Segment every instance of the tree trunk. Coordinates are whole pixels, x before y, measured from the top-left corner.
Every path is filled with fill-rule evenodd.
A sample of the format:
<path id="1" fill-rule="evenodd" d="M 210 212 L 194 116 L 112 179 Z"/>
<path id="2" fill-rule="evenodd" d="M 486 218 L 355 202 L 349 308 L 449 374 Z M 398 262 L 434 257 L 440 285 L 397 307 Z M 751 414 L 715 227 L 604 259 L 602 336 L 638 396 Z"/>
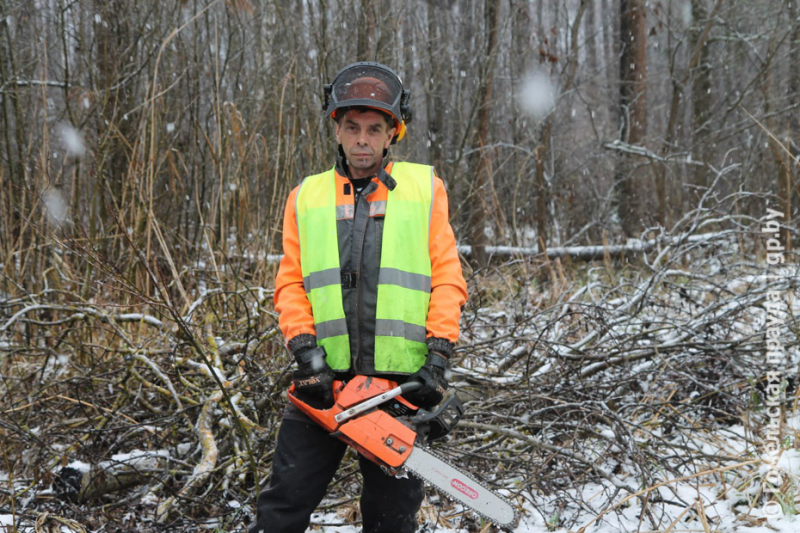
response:
<path id="1" fill-rule="evenodd" d="M 774 61 L 778 47 L 777 37 L 773 36 L 769 41 L 762 85 L 762 91 L 764 95 L 764 112 L 766 129 L 768 130 L 767 143 L 777 168 L 777 176 L 775 192 L 779 202 L 778 210 L 782 212 L 783 216 L 782 223 L 787 227 L 781 228 L 781 241 L 786 252 L 791 249 L 791 243 L 788 225 L 791 219 L 791 170 L 792 162 L 788 152 L 790 148 L 789 143 L 790 137 L 781 126 L 775 115 L 770 114 L 776 110 L 777 93 L 776 82 L 773 77 L 777 66 Z"/>
<path id="2" fill-rule="evenodd" d="M 797 101 L 800 94 L 800 58 L 800 0 L 788 0 L 788 17 L 793 23 L 790 44 L 790 58 L 789 65 L 791 65 L 787 95 L 790 101 Z M 792 192 L 791 182 L 793 183 L 792 169 L 794 169 L 794 184 L 800 176 L 800 166 L 790 164 L 786 176 L 787 184 L 786 196 L 784 203 L 785 223 L 787 227 L 784 231 L 784 241 L 787 252 L 791 250 L 791 234 L 788 230 L 791 220 Z M 789 139 L 794 146 L 800 145 L 800 113 L 796 110 L 790 115 L 789 132 Z M 797 155 L 800 151 L 795 149 L 793 153 Z"/>
<path id="3" fill-rule="evenodd" d="M 620 82 L 621 136 L 623 141 L 635 145 L 643 144 L 647 126 L 646 87 L 646 24 L 644 4 L 643 0 L 620 0 L 620 23 L 621 63 Z M 638 233 L 645 212 L 647 197 L 647 183 L 641 169 L 635 169 L 635 163 L 630 156 L 622 155 L 618 174 L 619 194 L 619 212 L 622 229 L 627 236 L 633 236 Z"/>
<path id="4" fill-rule="evenodd" d="M 584 22 L 584 32 L 586 48 L 586 62 L 587 78 L 593 80 L 598 74 L 598 54 L 596 34 L 597 30 L 595 11 L 595 0 L 588 0 L 586 7 L 586 12 Z"/>
<path id="5" fill-rule="evenodd" d="M 617 99 L 618 93 L 618 58 L 617 43 L 619 39 L 619 18 L 616 14 L 616 0 L 602 0 L 601 7 L 603 35 L 603 45 L 604 71 L 606 75 L 606 84 L 604 89 L 606 97 L 609 129 L 615 137 L 617 129 L 615 125 L 618 121 L 619 108 Z"/>
<path id="6" fill-rule="evenodd" d="M 479 90 L 476 141 L 473 146 L 472 161 L 471 166 L 476 185 L 473 189 L 473 196 L 471 206 L 470 233 L 473 250 L 473 261 L 480 267 L 486 267 L 488 263 L 486 226 L 489 220 L 489 207 L 491 200 L 492 188 L 491 184 L 492 174 L 489 152 L 486 148 L 488 142 L 493 82 L 494 56 L 497 43 L 497 31 L 499 7 L 499 0 L 485 0 L 484 8 L 486 44 L 484 65 Z"/>
<path id="7" fill-rule="evenodd" d="M 665 156 L 674 148 L 681 112 L 680 105 L 683 95 L 683 88 L 687 83 L 696 66 L 703 58 L 705 51 L 705 46 L 713 21 L 722 5 L 723 0 L 718 0 L 710 16 L 705 16 L 704 28 L 692 40 L 693 47 L 685 75 L 679 80 L 673 75 L 671 80 L 672 86 L 672 95 L 666 130 L 661 149 L 661 155 Z M 671 187 L 673 198 L 668 200 L 666 180 L 667 168 L 665 163 L 661 162 L 656 165 L 656 172 L 658 203 L 658 222 L 663 227 L 668 226 L 667 206 L 668 202 L 682 211 L 683 200 L 680 187 Z M 709 116 L 706 111 L 697 111 L 703 115 L 703 121 L 707 120 Z M 710 129 L 704 128 L 705 134 L 710 136 Z M 670 70 L 674 72 L 676 66 L 672 64 Z"/>
<path id="8" fill-rule="evenodd" d="M 133 134 L 131 128 L 135 121 L 131 118 L 122 118 L 130 107 L 130 95 L 128 84 L 122 83 L 125 73 L 121 71 L 122 66 L 127 64 L 124 57 L 131 40 L 128 2 L 124 0 L 95 0 L 95 12 L 100 22 L 95 23 L 98 78 L 98 86 L 101 102 L 101 110 L 97 122 L 97 133 L 101 149 L 98 155 L 102 158 L 98 163 L 98 179 L 94 181 L 95 190 L 93 211 L 100 214 L 99 221 L 106 222 L 109 216 L 107 205 L 119 202 L 122 198 L 129 165 L 129 156 L 126 152 L 126 141 L 120 137 L 130 139 Z M 109 124 L 116 124 L 117 132 L 108 128 Z M 108 191 L 112 193 L 112 198 L 105 197 Z M 104 180 L 108 182 L 108 188 L 103 184 Z M 92 230 L 98 229 L 93 225 Z"/>
<path id="9" fill-rule="evenodd" d="M 379 10 L 380 18 L 376 24 L 380 31 L 376 46 L 375 59 L 379 62 L 389 65 L 394 65 L 395 61 L 394 54 L 398 51 L 397 40 L 397 32 L 395 29 L 396 20 L 401 17 L 398 15 L 397 10 L 405 11 L 406 7 L 398 3 L 394 3 L 390 0 L 380 0 L 381 6 Z"/>
<path id="10" fill-rule="evenodd" d="M 708 18 L 708 10 L 704 0 L 692 0 L 692 26 L 690 34 L 691 50 L 697 50 L 699 54 L 697 63 L 691 71 L 692 117 L 693 159 L 706 162 L 710 156 L 707 149 L 709 140 L 710 130 L 708 122 L 711 114 L 712 104 L 710 91 L 711 87 L 711 75 L 707 42 L 703 35 L 703 30 Z M 709 184 L 708 179 L 708 172 L 706 167 L 693 167 L 692 174 L 692 182 L 695 186 L 694 193 L 695 200 L 702 196 Z"/>
<path id="11" fill-rule="evenodd" d="M 536 170 L 537 206 L 537 235 L 541 253 L 546 251 L 548 240 L 548 212 L 547 208 L 550 192 L 545 176 L 545 164 L 551 140 L 552 125 L 555 112 L 551 112 L 544 121 L 539 130 L 538 145 L 535 151 Z M 567 93 L 572 89 L 577 71 L 579 47 L 578 43 L 581 20 L 590 4 L 590 0 L 581 0 L 573 22 L 569 42 L 569 52 L 565 78 L 563 81 L 562 92 Z"/>
<path id="12" fill-rule="evenodd" d="M 444 140 L 443 124 L 445 105 L 444 84 L 447 79 L 444 62 L 450 60 L 443 51 L 444 45 L 442 41 L 441 22 L 435 15 L 438 8 L 429 0 L 427 7 L 427 48 L 429 64 L 429 74 L 425 76 L 424 83 L 427 88 L 425 96 L 428 124 L 429 158 L 431 164 L 441 172 L 443 159 L 442 144 Z"/>
<path id="13" fill-rule="evenodd" d="M 530 66 L 529 59 L 532 50 L 531 41 L 531 29 L 532 23 L 529 0 L 513 0 L 511 4 L 512 30 L 511 41 L 511 56 L 509 60 L 509 72 L 510 78 L 515 87 L 519 87 Z M 536 193 L 526 186 L 531 172 L 531 156 L 518 150 L 514 150 L 512 155 L 513 161 L 513 174 L 514 184 L 509 215 L 512 223 L 512 242 L 516 245 L 522 245 L 523 233 L 519 226 L 518 221 L 520 208 L 527 214 L 533 211 L 530 207 L 531 203 L 531 193 Z M 521 146 L 528 142 L 529 132 L 533 119 L 522 112 L 516 102 L 512 102 L 512 137 L 514 146 Z M 528 217 L 523 216 L 523 220 Z"/>
<path id="14" fill-rule="evenodd" d="M 375 57 L 374 49 L 376 16 L 374 2 L 376 0 L 361 0 L 357 42 L 357 61 L 372 61 Z"/>

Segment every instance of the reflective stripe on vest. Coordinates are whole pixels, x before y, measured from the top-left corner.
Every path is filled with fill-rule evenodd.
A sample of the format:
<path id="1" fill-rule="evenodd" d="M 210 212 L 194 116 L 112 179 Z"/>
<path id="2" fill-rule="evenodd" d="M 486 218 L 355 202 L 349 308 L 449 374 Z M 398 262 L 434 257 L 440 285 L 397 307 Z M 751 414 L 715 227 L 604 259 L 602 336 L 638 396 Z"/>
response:
<path id="1" fill-rule="evenodd" d="M 424 364 L 427 352 L 425 327 L 431 293 L 431 268 L 428 244 L 433 192 L 433 170 L 430 166 L 407 163 L 394 163 L 391 173 L 398 185 L 388 193 L 386 202 L 370 203 L 370 214 L 385 213 L 381 259 L 379 271 L 375 334 L 375 371 L 391 373 L 413 373 Z M 336 206 L 334 170 L 303 179 L 295 204 L 299 235 L 301 266 L 305 291 L 312 306 L 318 343 L 326 349 L 328 364 L 335 370 L 350 369 L 350 343 L 343 306 L 341 273 L 336 220 L 347 210 Z"/>

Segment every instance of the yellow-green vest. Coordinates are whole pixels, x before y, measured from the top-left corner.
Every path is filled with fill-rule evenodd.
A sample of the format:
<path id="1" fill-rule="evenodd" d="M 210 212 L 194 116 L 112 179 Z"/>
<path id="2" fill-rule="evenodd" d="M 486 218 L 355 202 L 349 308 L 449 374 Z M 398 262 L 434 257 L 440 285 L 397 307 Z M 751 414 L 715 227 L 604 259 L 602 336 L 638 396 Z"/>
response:
<path id="1" fill-rule="evenodd" d="M 431 267 L 429 251 L 430 220 L 433 196 L 433 170 L 431 166 L 408 163 L 394 163 L 391 174 L 398 185 L 388 193 L 383 230 L 381 259 L 379 267 L 376 317 L 374 365 L 377 372 L 408 374 L 415 372 L 424 364 L 427 355 L 426 338 L 426 325 L 431 289 Z M 350 342 L 343 304 L 336 210 L 335 170 L 304 178 L 297 195 L 295 206 L 299 235 L 301 268 L 307 296 L 311 304 L 315 323 L 317 343 L 326 349 L 328 365 L 336 371 L 347 371 L 351 365 Z"/>

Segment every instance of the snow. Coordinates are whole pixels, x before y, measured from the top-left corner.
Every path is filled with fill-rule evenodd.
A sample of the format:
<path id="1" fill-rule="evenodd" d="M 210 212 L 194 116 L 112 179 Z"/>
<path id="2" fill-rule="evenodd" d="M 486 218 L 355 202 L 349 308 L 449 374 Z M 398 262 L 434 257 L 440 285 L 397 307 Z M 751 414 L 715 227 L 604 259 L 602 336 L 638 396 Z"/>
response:
<path id="1" fill-rule="evenodd" d="M 68 155 L 79 157 L 82 157 L 85 153 L 85 146 L 83 134 L 68 123 L 59 123 L 57 129 L 65 146 Z"/>
<path id="2" fill-rule="evenodd" d="M 535 70 L 528 73 L 522 81 L 517 92 L 517 98 L 522 109 L 537 120 L 543 119 L 556 106 L 555 97 L 555 91 L 549 77 L 543 71 Z"/>
<path id="3" fill-rule="evenodd" d="M 140 321 L 156 327 L 163 327 L 163 322 L 156 318 L 149 315 L 145 315 L 140 313 L 125 313 L 125 314 L 116 315 L 115 319 L 121 321 Z"/>
<path id="4" fill-rule="evenodd" d="M 78 471 L 84 473 L 88 473 L 91 468 L 90 464 L 77 460 L 68 464 L 66 468 L 71 468 Z"/>
<path id="5" fill-rule="evenodd" d="M 57 225 L 65 222 L 69 211 L 68 205 L 64 199 L 62 192 L 58 189 L 52 187 L 42 191 L 42 199 L 50 222 Z"/>
<path id="6" fill-rule="evenodd" d="M 35 526 L 29 522 L 23 522 L 20 516 L 13 517 L 15 516 L 8 514 L 0 514 L 0 527 L 9 526 L 3 530 L 12 531 L 12 530 L 12 526 L 16 525 L 17 529 L 13 531 L 17 531 L 19 533 L 34 533 L 36 530 Z M 62 531 L 69 532 L 70 530 L 62 527 Z"/>
<path id="7" fill-rule="evenodd" d="M 692 9 L 691 3 L 689 0 L 685 0 L 681 7 L 680 12 L 683 22 L 687 27 L 691 25 L 693 20 Z"/>
<path id="8" fill-rule="evenodd" d="M 128 453 L 114 454 L 108 464 L 113 465 L 126 464 L 124 465 L 140 468 L 151 467 L 157 463 L 158 459 L 170 459 L 170 453 L 166 450 L 147 451 L 135 449 Z"/>
<path id="9" fill-rule="evenodd" d="M 710 490 L 687 487 L 679 493 L 685 501 L 692 502 L 700 495 L 703 499 L 705 511 L 709 521 L 709 530 L 723 532 L 738 530 L 750 533 L 795 533 L 800 527 L 800 522 L 793 516 L 763 517 L 762 509 L 755 509 L 751 512 L 752 522 L 737 518 L 738 513 L 747 509 L 730 510 L 729 506 L 715 503 L 716 495 Z M 525 506 L 526 514 L 522 516 L 514 532 L 519 533 L 573 533 L 589 521 L 581 522 L 574 528 L 554 528 L 553 523 L 557 524 L 580 514 L 569 508 L 560 512 L 555 508 L 551 509 L 546 519 L 540 513 L 533 510 L 531 506 Z M 651 531 L 650 523 L 640 520 L 641 508 L 637 505 L 631 505 L 619 515 L 611 514 L 604 516 L 601 521 L 586 528 L 586 533 L 614 533 L 644 531 Z M 340 524 L 346 521 L 334 512 L 313 514 L 312 525 L 306 532 L 320 532 L 319 526 L 323 526 L 326 533 L 358 533 L 361 527 Z M 695 510 L 684 525 L 679 523 L 673 531 L 704 531 Z M 420 532 L 426 531 L 466 533 L 468 529 L 456 527 L 448 528 L 439 526 L 434 529 L 419 529 Z M 597 485 L 587 488 L 582 497 L 588 500 L 603 489 Z M 685 508 L 671 506 L 674 516 L 673 521 Z M 464 509 L 456 505 L 453 514 L 460 514 Z M 759 519 L 764 522 L 754 528 L 750 523 L 758 523 Z M 664 493 L 665 499 L 669 499 L 670 493 Z"/>

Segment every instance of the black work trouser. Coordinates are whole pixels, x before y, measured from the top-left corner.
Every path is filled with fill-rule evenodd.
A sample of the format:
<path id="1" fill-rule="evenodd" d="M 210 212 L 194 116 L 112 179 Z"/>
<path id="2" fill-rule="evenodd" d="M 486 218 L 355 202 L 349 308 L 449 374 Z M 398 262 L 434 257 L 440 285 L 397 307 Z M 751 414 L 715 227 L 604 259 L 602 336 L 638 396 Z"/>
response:
<path id="1" fill-rule="evenodd" d="M 278 436 L 277 446 L 273 458 L 272 473 L 268 487 L 259 494 L 257 502 L 257 520 L 248 533 L 304 533 L 309 524 L 311 515 L 324 496 L 328 485 L 334 476 L 345 453 L 347 445 L 329 434 L 315 423 L 284 418 Z M 359 455 L 359 460 L 363 481 L 360 505 L 363 519 L 363 533 L 413 533 L 417 528 L 416 516 L 424 496 L 424 488 L 421 480 L 411 477 L 399 479 L 384 473 L 378 465 Z"/>

